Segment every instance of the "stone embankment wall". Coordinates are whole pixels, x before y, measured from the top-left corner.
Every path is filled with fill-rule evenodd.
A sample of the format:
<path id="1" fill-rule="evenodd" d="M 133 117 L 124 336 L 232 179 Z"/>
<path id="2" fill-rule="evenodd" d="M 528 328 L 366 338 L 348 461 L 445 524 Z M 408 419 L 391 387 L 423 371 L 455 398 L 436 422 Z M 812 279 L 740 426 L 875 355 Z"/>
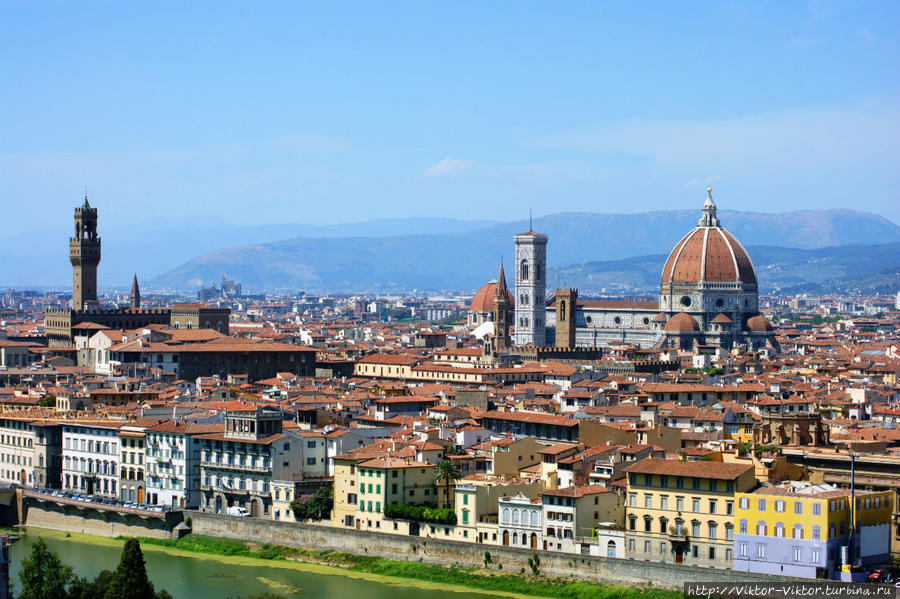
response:
<path id="1" fill-rule="evenodd" d="M 494 568 L 502 563 L 504 572 L 517 572 L 522 568 L 529 572 L 528 558 L 538 553 L 541 573 L 550 576 L 572 577 L 595 582 L 631 584 L 652 584 L 656 586 L 681 589 L 684 582 L 769 582 L 792 580 L 786 577 L 741 573 L 720 569 L 581 555 L 409 536 L 305 524 L 233 517 L 190 511 L 193 533 L 307 548 L 324 549 L 412 561 L 482 567 L 485 550 L 490 552 Z"/>
<path id="2" fill-rule="evenodd" d="M 108 537 L 129 536 L 139 536 L 159 538 L 171 538 L 173 528 L 180 520 L 180 512 L 175 523 L 173 515 L 166 518 L 149 517 L 145 518 L 129 514 L 91 509 L 82 509 L 51 503 L 28 502 L 25 510 L 25 517 L 21 524 L 29 526 Z"/>

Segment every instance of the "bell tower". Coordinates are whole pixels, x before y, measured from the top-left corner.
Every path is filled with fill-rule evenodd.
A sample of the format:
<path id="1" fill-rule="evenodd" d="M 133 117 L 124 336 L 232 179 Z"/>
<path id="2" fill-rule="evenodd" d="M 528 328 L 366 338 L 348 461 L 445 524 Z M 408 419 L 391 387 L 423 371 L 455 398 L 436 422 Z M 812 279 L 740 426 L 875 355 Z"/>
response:
<path id="1" fill-rule="evenodd" d="M 514 237 L 516 261 L 515 265 L 515 345 L 531 344 L 541 346 L 546 345 L 546 250 L 548 237 L 530 230 Z"/>
<path id="2" fill-rule="evenodd" d="M 101 256 L 101 240 L 97 233 L 97 226 L 98 220 L 97 209 L 90 207 L 86 189 L 82 207 L 75 208 L 74 215 L 75 236 L 70 238 L 69 245 L 69 251 L 70 261 L 73 267 L 73 309 L 78 311 L 97 307 L 97 269 Z"/>

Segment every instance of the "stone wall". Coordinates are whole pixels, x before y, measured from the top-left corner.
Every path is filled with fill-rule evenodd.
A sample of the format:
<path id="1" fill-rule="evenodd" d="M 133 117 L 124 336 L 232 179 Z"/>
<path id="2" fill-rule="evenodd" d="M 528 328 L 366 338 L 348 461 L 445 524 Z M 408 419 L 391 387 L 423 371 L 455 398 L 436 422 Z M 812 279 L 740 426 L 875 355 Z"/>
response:
<path id="1" fill-rule="evenodd" d="M 517 572 L 523 567 L 528 571 L 527 559 L 537 552 L 541 560 L 540 571 L 546 575 L 578 578 L 590 581 L 630 584 L 648 584 L 680 589 L 684 582 L 700 581 L 713 582 L 770 582 L 789 579 L 785 577 L 743 573 L 719 569 L 543 551 L 393 534 L 288 522 L 279 522 L 248 518 L 240 518 L 192 511 L 184 513 L 191 516 L 193 533 L 308 548 L 328 549 L 351 553 L 414 561 L 482 567 L 484 551 L 489 551 L 494 565 L 502 563 L 505 572 Z"/>
<path id="2" fill-rule="evenodd" d="M 130 536 L 139 536 L 159 538 L 170 538 L 174 527 L 180 520 L 180 512 L 169 514 L 166 518 L 144 517 L 111 511 L 78 508 L 49 502 L 42 503 L 28 501 L 25 510 L 25 517 L 22 524 L 29 527 L 35 527 L 107 537 Z"/>

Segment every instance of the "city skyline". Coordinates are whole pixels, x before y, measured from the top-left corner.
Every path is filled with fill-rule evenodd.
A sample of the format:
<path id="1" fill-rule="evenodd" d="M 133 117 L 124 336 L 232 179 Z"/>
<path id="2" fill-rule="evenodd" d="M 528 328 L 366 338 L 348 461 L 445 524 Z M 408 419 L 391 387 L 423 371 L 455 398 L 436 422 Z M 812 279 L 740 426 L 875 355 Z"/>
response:
<path id="1" fill-rule="evenodd" d="M 813 3 L 783 6 L 736 2 L 720 6 L 614 5 L 575 4 L 560 12 L 550 5 L 491 4 L 450 7 L 393 4 L 389 7 L 272 5 L 266 13 L 228 4 L 173 11 L 171 6 L 142 7 L 101 2 L 79 5 L 5 2 L 3 45 L 16 91 L 0 100 L 6 118 L 0 126 L 0 172 L 11 201 L 7 218 L 19 231 L 38 230 L 45 214 L 61 213 L 88 185 L 110 228 L 140 223 L 160 214 L 179 220 L 214 216 L 230 223 L 338 223 L 407 216 L 502 220 L 561 211 L 635 212 L 692 207 L 708 183 L 728 199 L 731 208 L 764 212 L 855 207 L 900 222 L 898 189 L 897 31 L 900 9 L 893 3 Z"/>

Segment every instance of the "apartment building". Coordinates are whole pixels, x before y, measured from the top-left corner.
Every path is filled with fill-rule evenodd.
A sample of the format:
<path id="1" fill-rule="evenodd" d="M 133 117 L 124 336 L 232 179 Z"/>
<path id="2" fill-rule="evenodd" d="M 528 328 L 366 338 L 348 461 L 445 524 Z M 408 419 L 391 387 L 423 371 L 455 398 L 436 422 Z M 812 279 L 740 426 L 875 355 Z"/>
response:
<path id="1" fill-rule="evenodd" d="M 226 411 L 224 432 L 197 435 L 201 451 L 200 506 L 202 510 L 224 514 L 229 506 L 242 506 L 254 517 L 272 518 L 272 480 L 286 481 L 300 480 L 302 476 L 300 438 L 283 432 L 281 411 L 266 409 Z"/>
<path id="2" fill-rule="evenodd" d="M 790 481 L 777 486 L 764 486 L 749 493 L 736 493 L 737 509 L 735 514 L 736 532 L 734 542 L 735 554 L 733 570 L 812 578 L 841 579 L 841 569 L 844 564 L 877 565 L 890 561 L 891 520 L 893 493 L 889 491 L 858 491 L 855 495 L 856 506 L 854 510 L 849 489 L 840 489 L 828 484 L 814 484 Z"/>
<path id="3" fill-rule="evenodd" d="M 147 428 L 146 433 L 145 467 L 147 480 L 146 492 L 151 504 L 175 507 L 198 507 L 201 501 L 200 488 L 201 479 L 200 454 L 201 445 L 197 436 L 221 429 L 221 424 L 201 424 L 180 422 L 176 420 L 165 420 Z"/>
<path id="4" fill-rule="evenodd" d="M 735 494 L 749 491 L 755 487 L 754 469 L 751 464 L 721 463 L 701 461 L 687 462 L 669 459 L 648 458 L 626 467 L 626 498 L 625 517 L 627 546 L 625 554 L 627 558 L 660 562 L 694 564 L 708 567 L 731 568 L 733 556 L 734 510 Z"/>
<path id="5" fill-rule="evenodd" d="M 27 420 L 11 418 L 0 418 L 0 481 L 7 483 L 13 483 L 23 486 L 35 486 L 34 460 L 35 456 L 35 430 Z"/>
<path id="6" fill-rule="evenodd" d="M 544 530 L 543 549 L 576 553 L 587 553 L 586 547 L 596 543 L 594 532 L 599 522 L 621 522 L 623 518 L 623 502 L 621 496 L 607 487 L 599 485 L 582 485 L 546 491 L 541 495 L 542 503 Z"/>
<path id="7" fill-rule="evenodd" d="M 80 422 L 72 421 L 62 424 L 63 458 L 62 483 L 63 489 L 88 495 L 99 495 L 115 498 L 119 498 L 119 482 L 120 460 L 118 431 L 123 423 L 103 421 L 90 421 Z"/>
<path id="8" fill-rule="evenodd" d="M 145 441 L 146 427 L 134 424 L 127 424 L 120 427 L 118 435 L 121 449 L 120 488 L 120 499 L 125 502 L 144 503 L 146 498 L 145 463 Z"/>

